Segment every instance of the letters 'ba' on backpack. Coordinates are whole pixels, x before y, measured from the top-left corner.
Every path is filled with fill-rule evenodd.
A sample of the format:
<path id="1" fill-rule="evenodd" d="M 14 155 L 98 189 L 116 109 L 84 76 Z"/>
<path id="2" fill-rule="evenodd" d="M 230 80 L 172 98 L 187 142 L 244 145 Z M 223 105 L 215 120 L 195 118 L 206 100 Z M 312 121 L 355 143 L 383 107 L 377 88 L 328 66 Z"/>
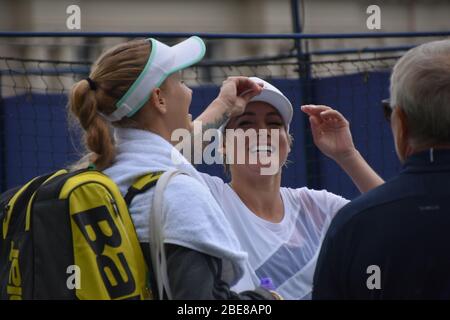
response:
<path id="1" fill-rule="evenodd" d="M 141 177 L 130 187 L 127 195 L 123 198 L 116 184 L 107 176 L 96 170 L 83 169 L 73 172 L 62 170 L 35 178 L 20 188 L 9 190 L 0 196 L 0 299 L 149 299 L 154 298 L 150 289 L 151 277 L 146 261 L 127 207 L 135 195 L 145 191 L 155 185 L 162 172 L 151 173 Z"/>

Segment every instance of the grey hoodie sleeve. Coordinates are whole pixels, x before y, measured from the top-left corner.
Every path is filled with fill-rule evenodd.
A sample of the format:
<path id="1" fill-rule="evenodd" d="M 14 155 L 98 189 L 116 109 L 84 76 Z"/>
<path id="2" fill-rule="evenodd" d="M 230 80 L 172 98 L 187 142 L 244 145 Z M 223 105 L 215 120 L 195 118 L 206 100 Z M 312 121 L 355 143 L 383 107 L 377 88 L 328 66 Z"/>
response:
<path id="1" fill-rule="evenodd" d="M 229 285 L 221 279 L 222 269 L 222 263 L 221 259 L 181 246 L 170 244 L 166 244 L 167 271 L 173 299 L 178 300 L 190 300 L 194 299 L 205 300 L 274 300 L 274 296 L 267 290 L 262 288 L 258 288 L 253 291 L 247 291 L 240 293 L 236 293 L 230 290 Z"/>

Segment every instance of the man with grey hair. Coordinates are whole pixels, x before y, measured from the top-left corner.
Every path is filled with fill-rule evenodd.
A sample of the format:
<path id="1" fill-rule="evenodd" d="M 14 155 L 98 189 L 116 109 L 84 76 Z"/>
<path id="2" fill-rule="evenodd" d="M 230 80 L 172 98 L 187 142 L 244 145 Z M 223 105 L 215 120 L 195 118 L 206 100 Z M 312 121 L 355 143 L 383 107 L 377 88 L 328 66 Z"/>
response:
<path id="1" fill-rule="evenodd" d="M 398 156 L 403 164 L 400 174 L 384 184 L 361 196 L 342 208 L 333 221 L 324 240 L 314 276 L 313 299 L 450 299 L 450 40 L 428 42 L 409 51 L 395 64 L 391 79 L 390 121 Z"/>

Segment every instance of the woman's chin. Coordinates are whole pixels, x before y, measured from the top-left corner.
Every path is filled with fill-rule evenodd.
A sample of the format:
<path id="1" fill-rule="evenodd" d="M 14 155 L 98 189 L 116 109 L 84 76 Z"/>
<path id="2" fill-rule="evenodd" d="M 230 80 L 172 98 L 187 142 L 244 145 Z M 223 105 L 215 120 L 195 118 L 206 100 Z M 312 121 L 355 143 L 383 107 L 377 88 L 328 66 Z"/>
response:
<path id="1" fill-rule="evenodd" d="M 241 165 L 242 170 L 246 172 L 246 174 L 250 174 L 256 176 L 268 176 L 275 175 L 279 172 L 280 168 L 278 167 L 272 168 L 272 167 L 271 163 L 261 163 L 259 162 L 255 164 L 249 164 Z"/>

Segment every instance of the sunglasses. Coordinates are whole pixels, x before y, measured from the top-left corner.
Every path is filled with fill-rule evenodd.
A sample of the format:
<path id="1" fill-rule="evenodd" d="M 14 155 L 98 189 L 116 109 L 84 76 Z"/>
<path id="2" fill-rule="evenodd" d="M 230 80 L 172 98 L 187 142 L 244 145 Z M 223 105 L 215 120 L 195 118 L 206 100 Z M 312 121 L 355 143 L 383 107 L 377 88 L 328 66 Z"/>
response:
<path id="1" fill-rule="evenodd" d="M 384 116 L 387 121 L 390 122 L 391 116 L 393 111 L 390 105 L 390 99 L 385 99 L 381 101 Z"/>

